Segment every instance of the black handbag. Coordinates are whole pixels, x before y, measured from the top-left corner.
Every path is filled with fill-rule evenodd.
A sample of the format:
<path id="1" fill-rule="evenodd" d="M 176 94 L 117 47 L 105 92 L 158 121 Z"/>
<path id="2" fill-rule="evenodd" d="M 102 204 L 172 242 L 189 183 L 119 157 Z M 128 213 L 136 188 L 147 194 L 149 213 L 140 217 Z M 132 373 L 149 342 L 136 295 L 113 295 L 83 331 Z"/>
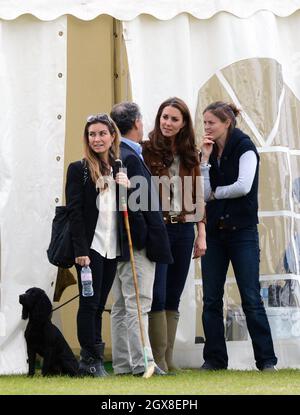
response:
<path id="1" fill-rule="evenodd" d="M 75 262 L 73 245 L 71 236 L 70 231 L 70 227 L 67 206 L 57 206 L 55 210 L 55 216 L 52 223 L 52 227 L 51 238 L 47 254 L 49 262 L 54 265 L 63 268 L 69 268 L 73 266 Z"/>
<path id="2" fill-rule="evenodd" d="M 55 216 L 52 223 L 52 227 L 50 243 L 47 252 L 48 259 L 50 263 L 58 267 L 64 268 L 68 268 L 72 267 L 75 263 L 75 259 L 73 246 L 72 239 L 70 231 L 69 214 L 68 210 L 66 206 L 57 206 L 55 209 Z M 88 169 L 86 164 L 84 160 L 81 160 L 84 166 L 83 175 L 83 186 L 86 182 L 88 177 Z"/>

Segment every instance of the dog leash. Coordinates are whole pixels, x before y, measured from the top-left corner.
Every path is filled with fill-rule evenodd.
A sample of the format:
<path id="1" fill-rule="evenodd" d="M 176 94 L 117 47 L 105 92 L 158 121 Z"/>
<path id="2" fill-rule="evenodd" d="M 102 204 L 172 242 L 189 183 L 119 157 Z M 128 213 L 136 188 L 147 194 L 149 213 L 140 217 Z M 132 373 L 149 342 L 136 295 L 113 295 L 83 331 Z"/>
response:
<path id="1" fill-rule="evenodd" d="M 64 303 L 57 307 L 53 309 L 52 308 L 52 312 L 57 310 L 65 305 L 69 303 L 78 297 L 79 297 L 79 294 L 77 294 L 77 295 L 73 297 Z"/>
<path id="2" fill-rule="evenodd" d="M 77 294 L 77 295 L 73 297 L 64 303 L 57 307 L 51 310 L 53 311 L 51 312 L 55 311 L 69 303 L 78 297 L 79 297 L 79 294 Z M 104 311 L 105 313 L 105 311 L 109 313 L 111 313 L 111 310 L 109 309 L 104 308 L 103 312 Z"/>

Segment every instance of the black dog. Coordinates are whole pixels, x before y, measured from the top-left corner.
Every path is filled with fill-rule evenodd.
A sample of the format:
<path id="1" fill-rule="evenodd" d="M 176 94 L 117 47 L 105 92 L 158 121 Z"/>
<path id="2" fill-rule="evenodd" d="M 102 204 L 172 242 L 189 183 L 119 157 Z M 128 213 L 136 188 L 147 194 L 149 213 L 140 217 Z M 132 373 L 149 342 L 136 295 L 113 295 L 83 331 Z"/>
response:
<path id="1" fill-rule="evenodd" d="M 42 371 L 43 376 L 64 374 L 74 376 L 78 374 L 78 363 L 72 351 L 60 331 L 51 321 L 52 309 L 52 305 L 45 291 L 39 288 L 34 287 L 29 289 L 23 294 L 19 296 L 19 302 L 23 305 L 22 314 L 22 318 L 26 320 L 29 316 L 29 321 L 25 331 L 25 337 L 27 345 L 28 360 L 29 366 L 28 376 L 33 376 L 35 372 L 35 368 L 36 354 L 38 354 L 43 358 Z"/>

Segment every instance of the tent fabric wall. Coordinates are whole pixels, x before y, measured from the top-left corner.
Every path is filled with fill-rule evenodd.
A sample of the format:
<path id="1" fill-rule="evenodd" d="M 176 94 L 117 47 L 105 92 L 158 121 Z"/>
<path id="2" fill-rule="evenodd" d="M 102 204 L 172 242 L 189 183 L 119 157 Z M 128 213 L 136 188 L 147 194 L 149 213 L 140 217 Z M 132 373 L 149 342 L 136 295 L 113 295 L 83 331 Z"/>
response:
<path id="1" fill-rule="evenodd" d="M 256 13 L 245 19 L 226 13 L 221 12 L 206 20 L 199 20 L 188 14 L 182 14 L 166 22 L 159 21 L 152 17 L 143 15 L 124 23 L 124 37 L 127 48 L 133 99 L 141 105 L 144 120 L 145 130 L 149 131 L 152 127 L 159 104 L 168 97 L 178 95 L 187 102 L 195 118 L 198 145 L 202 134 L 202 111 L 208 103 L 220 99 L 235 102 L 243 111 L 239 126 L 251 136 L 261 153 L 260 214 L 261 248 L 261 279 L 270 285 L 283 284 L 290 278 L 299 283 L 300 277 L 297 273 L 286 275 L 285 271 L 276 269 L 285 249 L 290 245 L 294 256 L 298 256 L 292 234 L 299 228 L 298 202 L 292 195 L 292 182 L 299 174 L 300 147 L 299 140 L 300 86 L 300 46 L 296 39 L 300 24 L 300 11 L 284 19 L 277 17 L 270 11 L 263 10 Z M 193 261 L 190 268 L 189 276 L 182 299 L 180 308 L 181 316 L 175 350 L 177 363 L 184 367 L 199 367 L 202 361 L 203 331 L 201 324 L 202 298 L 202 287 L 199 262 Z M 300 348 L 299 305 L 295 308 L 271 307 L 267 310 L 274 339 L 276 352 L 279 358 L 278 367 L 299 367 Z M 255 368 L 251 343 L 249 339 L 227 342 L 231 368 L 248 369 Z M 237 307 L 237 312 L 242 311 L 231 269 L 226 287 L 225 306 Z M 293 330 L 285 334 L 277 326 L 284 320 L 294 320 Z M 239 325 L 245 328 L 241 314 Z M 197 337 L 200 343 L 194 343 Z"/>
<path id="2" fill-rule="evenodd" d="M 300 6 L 299 0 L 229 0 L 214 0 L 209 1 L 205 0 L 162 0 L 158 1 L 148 0 L 84 0 L 50 0 L 25 0 L 1 0 L 0 18 L 9 20 L 14 19 L 23 14 L 28 13 L 32 14 L 41 20 L 53 20 L 63 15 L 68 14 L 72 15 L 84 20 L 91 20 L 101 14 L 106 14 L 120 20 L 131 20 L 141 14 L 146 14 L 151 15 L 161 20 L 166 20 L 171 19 L 181 13 L 188 13 L 199 19 L 208 19 L 220 11 L 224 11 L 240 17 L 248 17 L 260 10 L 268 10 L 279 16 L 287 16 L 295 12 Z"/>
<path id="3" fill-rule="evenodd" d="M 208 20 L 198 20 L 187 14 L 182 14 L 169 21 L 159 21 L 149 16 L 141 16 L 129 22 L 124 22 L 124 37 L 127 48 L 133 94 L 133 99 L 141 104 L 144 114 L 144 121 L 146 132 L 150 130 L 159 103 L 167 96 L 178 95 L 187 101 L 193 114 L 196 110 L 198 92 L 201 86 L 216 72 L 239 60 L 255 57 L 270 57 L 281 63 L 285 81 L 299 99 L 300 95 L 299 75 L 300 71 L 300 64 L 299 43 L 295 34 L 298 33 L 299 12 L 284 19 L 276 17 L 271 11 L 261 11 L 246 19 L 241 19 L 233 15 L 221 12 Z M 148 87 L 141 88 L 141 84 Z"/>
<path id="4" fill-rule="evenodd" d="M 57 270 L 47 262 L 46 250 L 50 237 L 50 226 L 54 213 L 55 205 L 61 203 L 63 176 L 63 165 L 65 130 L 66 74 L 66 17 L 62 17 L 52 22 L 42 22 L 27 14 L 13 21 L 0 21 L 0 82 L 1 100 L 0 123 L 0 188 L 1 284 L 0 311 L 1 315 L 0 342 L 0 374 L 25 373 L 27 369 L 23 328 L 26 323 L 21 320 L 21 306 L 18 302 L 18 296 L 31 286 L 38 286 L 46 290 L 50 297 L 53 293 Z"/>
<path id="5" fill-rule="evenodd" d="M 48 264 L 45 253 L 50 235 L 50 227 L 55 205 L 61 203 L 62 192 L 65 131 L 67 32 L 67 13 L 83 20 L 90 20 L 103 13 L 124 21 L 124 37 L 127 49 L 134 100 L 140 104 L 143 112 L 146 132 L 150 130 L 159 103 L 169 95 L 179 95 L 187 101 L 196 119 L 201 116 L 202 104 L 211 98 L 208 85 L 217 83 L 216 90 L 226 97 L 236 91 L 228 73 L 232 70 L 235 80 L 235 64 L 247 59 L 264 58 L 280 63 L 280 71 L 286 92 L 277 96 L 273 91 L 277 120 L 285 112 L 285 120 L 299 123 L 296 111 L 300 95 L 299 75 L 300 69 L 300 52 L 298 38 L 300 0 L 255 0 L 250 2 L 242 0 L 222 0 L 208 2 L 204 0 L 163 0 L 156 2 L 149 0 L 85 0 L 50 0 L 2 0 L 0 7 L 0 56 L 0 87 L 1 95 L 0 128 L 0 354 L 0 374 L 24 373 L 27 369 L 23 331 L 26 323 L 20 320 L 21 307 L 18 303 L 18 295 L 31 285 L 40 285 L 52 296 L 56 269 Z M 260 150 L 273 167 L 277 165 L 271 154 L 288 155 L 284 160 L 289 179 L 281 183 L 290 183 L 283 197 L 290 202 L 284 209 L 273 211 L 268 209 L 259 213 L 264 221 L 263 243 L 272 250 L 274 236 L 279 228 L 283 239 L 282 249 L 289 243 L 295 245 L 290 231 L 299 229 L 299 208 L 292 196 L 290 171 L 296 175 L 300 172 L 298 135 L 293 131 L 293 144 L 284 140 L 284 126 L 274 122 L 283 134 L 274 133 L 274 145 L 264 145 L 259 141 Z M 193 261 L 181 306 L 182 317 L 175 351 L 179 365 L 196 366 L 201 363 L 201 345 L 195 345 L 194 339 L 200 313 L 195 311 L 201 296 L 201 284 L 199 280 L 199 263 Z M 253 365 L 251 345 L 247 342 L 231 342 L 229 349 L 232 365 L 247 369 Z M 276 343 L 277 352 L 282 345 L 281 366 L 295 366 L 296 356 L 300 349 L 298 339 L 286 342 L 282 341 Z M 267 278 L 283 278 L 282 273 L 275 274 L 271 260 L 265 261 Z M 256 61 L 254 75 L 262 74 L 262 63 Z M 280 76 L 276 76 L 276 88 L 281 85 Z M 208 95 L 199 97 L 200 89 Z"/>

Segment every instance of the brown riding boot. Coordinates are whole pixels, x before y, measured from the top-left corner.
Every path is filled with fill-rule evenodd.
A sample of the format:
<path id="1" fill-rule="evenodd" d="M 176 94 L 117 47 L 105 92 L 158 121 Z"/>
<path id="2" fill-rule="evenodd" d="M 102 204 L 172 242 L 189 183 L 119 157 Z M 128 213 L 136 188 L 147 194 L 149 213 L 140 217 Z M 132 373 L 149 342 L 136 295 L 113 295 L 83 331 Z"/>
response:
<path id="1" fill-rule="evenodd" d="M 173 361 L 173 349 L 176 336 L 177 327 L 179 319 L 179 312 L 170 310 L 166 310 L 167 330 L 167 347 L 165 357 L 166 362 L 169 369 L 170 370 L 179 370 L 179 368 L 175 366 L 174 362 Z"/>
<path id="2" fill-rule="evenodd" d="M 165 360 L 165 355 L 167 347 L 167 324 L 166 315 L 165 311 L 160 311 L 156 312 L 149 312 L 149 337 L 153 355 L 154 360 L 157 365 L 161 369 L 166 372 L 168 371 L 168 367 Z"/>

